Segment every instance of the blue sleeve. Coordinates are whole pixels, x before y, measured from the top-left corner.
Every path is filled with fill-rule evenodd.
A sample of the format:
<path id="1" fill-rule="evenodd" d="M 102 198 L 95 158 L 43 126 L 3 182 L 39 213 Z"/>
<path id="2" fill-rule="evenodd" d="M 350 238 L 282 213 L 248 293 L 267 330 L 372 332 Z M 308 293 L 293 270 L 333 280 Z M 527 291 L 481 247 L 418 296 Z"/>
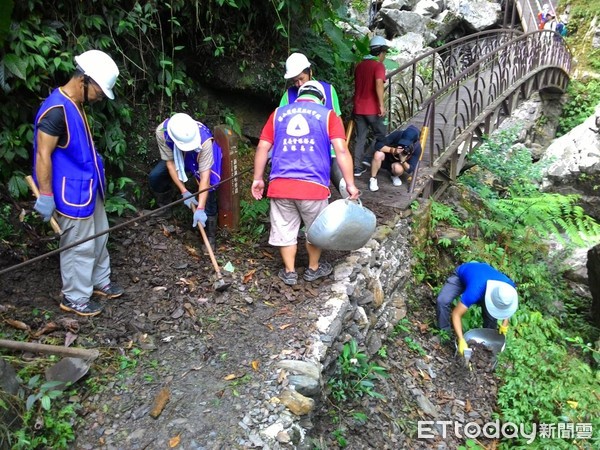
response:
<path id="1" fill-rule="evenodd" d="M 514 282 L 505 275 L 486 263 L 470 262 L 461 265 L 457 270 L 457 274 L 465 287 L 465 290 L 461 296 L 461 301 L 465 306 L 469 307 L 483 300 L 485 295 L 486 288 L 488 280 L 493 280 L 502 281 L 516 287 Z"/>
<path id="2" fill-rule="evenodd" d="M 399 141 L 402 135 L 402 130 L 397 130 L 387 135 L 384 141 L 376 141 L 374 145 L 374 149 L 377 151 L 381 150 L 382 147 L 387 146 L 396 146 L 396 144 L 395 143 Z"/>

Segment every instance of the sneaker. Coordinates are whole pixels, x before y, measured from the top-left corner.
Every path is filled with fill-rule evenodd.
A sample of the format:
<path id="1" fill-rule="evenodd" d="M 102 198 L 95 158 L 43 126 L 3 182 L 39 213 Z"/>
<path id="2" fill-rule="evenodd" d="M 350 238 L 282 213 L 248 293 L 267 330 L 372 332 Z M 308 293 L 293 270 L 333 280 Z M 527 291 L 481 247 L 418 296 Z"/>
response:
<path id="1" fill-rule="evenodd" d="M 402 182 L 399 176 L 391 176 L 391 180 L 394 186 L 401 186 L 402 184 Z"/>
<path id="2" fill-rule="evenodd" d="M 369 181 L 369 187 L 370 191 L 377 191 L 379 190 L 377 178 L 371 177 Z"/>
<path id="3" fill-rule="evenodd" d="M 114 283 L 110 283 L 102 287 L 95 286 L 93 292 L 95 294 L 111 299 L 119 297 L 124 294 L 124 289 L 118 285 Z"/>
<path id="4" fill-rule="evenodd" d="M 363 160 L 362 162 L 362 166 L 363 165 L 369 168 L 371 167 L 371 162 L 368 160 Z"/>
<path id="5" fill-rule="evenodd" d="M 83 316 L 95 316 L 101 313 L 103 307 L 94 301 L 90 299 L 85 303 L 78 304 L 71 301 L 63 297 L 60 304 L 60 308 L 65 311 L 72 312 L 78 315 Z"/>
<path id="6" fill-rule="evenodd" d="M 285 269 L 281 268 L 278 274 L 278 277 L 287 285 L 297 285 L 298 275 L 295 271 L 290 272 L 286 272 Z"/>
<path id="7" fill-rule="evenodd" d="M 362 167 L 360 168 L 355 168 L 354 171 L 354 176 L 358 177 L 360 176 L 367 171 L 367 169 L 366 167 Z"/>
<path id="8" fill-rule="evenodd" d="M 318 269 L 314 270 L 307 268 L 303 276 L 304 280 L 311 282 L 323 277 L 330 275 L 334 268 L 330 264 L 326 262 L 319 263 Z"/>

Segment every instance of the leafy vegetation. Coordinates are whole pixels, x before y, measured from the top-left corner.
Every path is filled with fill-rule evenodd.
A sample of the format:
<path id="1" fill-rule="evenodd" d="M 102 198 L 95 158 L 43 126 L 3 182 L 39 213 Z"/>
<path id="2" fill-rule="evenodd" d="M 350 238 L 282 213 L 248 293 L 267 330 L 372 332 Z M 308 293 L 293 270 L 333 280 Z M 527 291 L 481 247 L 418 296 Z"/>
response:
<path id="1" fill-rule="evenodd" d="M 567 90 L 567 103 L 564 105 L 562 114 L 559 120 L 559 126 L 557 132 L 558 136 L 565 134 L 572 129 L 583 122 L 594 113 L 595 108 L 600 102 L 600 81 L 596 79 L 587 79 L 584 81 L 572 80 Z M 598 55 L 598 68 L 600 71 L 600 55 Z"/>
<path id="2" fill-rule="evenodd" d="M 520 297 L 520 310 L 512 317 L 506 350 L 501 354 L 498 373 L 503 382 L 498 393 L 498 420 L 529 425 L 529 432 L 534 424 L 564 424 L 591 423 L 596 430 L 600 425 L 600 398 L 588 395 L 599 382 L 597 349 L 590 343 L 598 339 L 599 330 L 591 325 L 589 301 L 574 294 L 563 280 L 564 262 L 573 246 L 597 241 L 600 234 L 599 224 L 585 215 L 577 205 L 577 197 L 541 193 L 538 189 L 539 167 L 532 163 L 527 149 L 511 147 L 517 130 L 510 130 L 490 138 L 470 155 L 470 161 L 476 164 L 460 177 L 455 193 L 458 201 L 452 204 L 429 202 L 414 229 L 417 245 L 415 253 L 420 261 L 415 267 L 415 275 L 435 286 L 441 286 L 448 274 L 448 268 L 465 261 L 475 260 L 488 262 L 516 281 Z M 531 443 L 513 441 L 501 443 L 501 448 L 573 448 L 576 443 L 573 436 L 547 439 L 539 436 Z M 481 325 L 481 310 L 471 307 L 462 320 L 465 329 Z M 563 239 L 564 250 L 549 253 L 548 242 L 550 238 Z M 474 443 L 467 442 L 465 448 L 473 448 Z"/>
<path id="3" fill-rule="evenodd" d="M 369 362 L 367 354 L 360 351 L 356 341 L 352 339 L 344 345 L 343 349 L 338 358 L 338 367 L 335 373 L 328 381 L 328 385 L 332 397 L 337 403 L 360 398 L 366 395 L 375 398 L 383 398 L 383 396 L 375 390 L 375 383 L 379 377 L 387 377 L 386 369 L 372 362 Z"/>

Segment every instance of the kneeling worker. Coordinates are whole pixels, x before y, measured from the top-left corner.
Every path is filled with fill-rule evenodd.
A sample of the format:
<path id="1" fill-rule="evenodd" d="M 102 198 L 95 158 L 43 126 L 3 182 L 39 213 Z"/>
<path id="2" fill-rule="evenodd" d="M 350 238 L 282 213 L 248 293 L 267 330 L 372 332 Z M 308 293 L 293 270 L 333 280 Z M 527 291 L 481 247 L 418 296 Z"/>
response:
<path id="1" fill-rule="evenodd" d="M 369 183 L 369 190 L 374 191 L 379 190 L 377 176 L 379 169 L 382 167 L 390 172 L 392 184 L 395 186 L 401 186 L 402 182 L 400 176 L 405 173 L 412 174 L 421 156 L 422 150 L 419 140 L 420 136 L 420 131 L 416 126 L 410 125 L 404 130 L 397 130 L 387 135 L 383 141 L 377 141 L 375 144 L 375 152 L 371 167 L 371 177 Z"/>
<path id="2" fill-rule="evenodd" d="M 482 306 L 484 328 L 496 329 L 498 320 L 503 320 L 498 332 L 505 335 L 508 329 L 508 319 L 514 314 L 518 307 L 518 296 L 515 283 L 507 276 L 486 263 L 478 262 L 469 262 L 460 265 L 448 279 L 442 288 L 437 298 L 437 315 L 438 327 L 443 330 L 450 331 L 452 324 L 458 344 L 458 351 L 462 355 L 468 346 L 464 338 L 461 319 L 470 307 L 476 304 Z M 459 302 L 451 312 L 451 305 L 455 297 L 459 297 Z"/>

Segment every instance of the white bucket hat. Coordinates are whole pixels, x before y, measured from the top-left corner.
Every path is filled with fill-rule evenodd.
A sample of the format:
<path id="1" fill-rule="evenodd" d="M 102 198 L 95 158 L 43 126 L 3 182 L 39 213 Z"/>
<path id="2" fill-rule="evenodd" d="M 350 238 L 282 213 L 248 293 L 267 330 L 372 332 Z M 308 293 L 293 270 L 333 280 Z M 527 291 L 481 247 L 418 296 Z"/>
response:
<path id="1" fill-rule="evenodd" d="M 496 280 L 488 280 L 486 285 L 485 300 L 486 309 L 493 318 L 500 320 L 508 319 L 514 314 L 518 307 L 518 295 L 516 289 L 508 283 Z"/>

